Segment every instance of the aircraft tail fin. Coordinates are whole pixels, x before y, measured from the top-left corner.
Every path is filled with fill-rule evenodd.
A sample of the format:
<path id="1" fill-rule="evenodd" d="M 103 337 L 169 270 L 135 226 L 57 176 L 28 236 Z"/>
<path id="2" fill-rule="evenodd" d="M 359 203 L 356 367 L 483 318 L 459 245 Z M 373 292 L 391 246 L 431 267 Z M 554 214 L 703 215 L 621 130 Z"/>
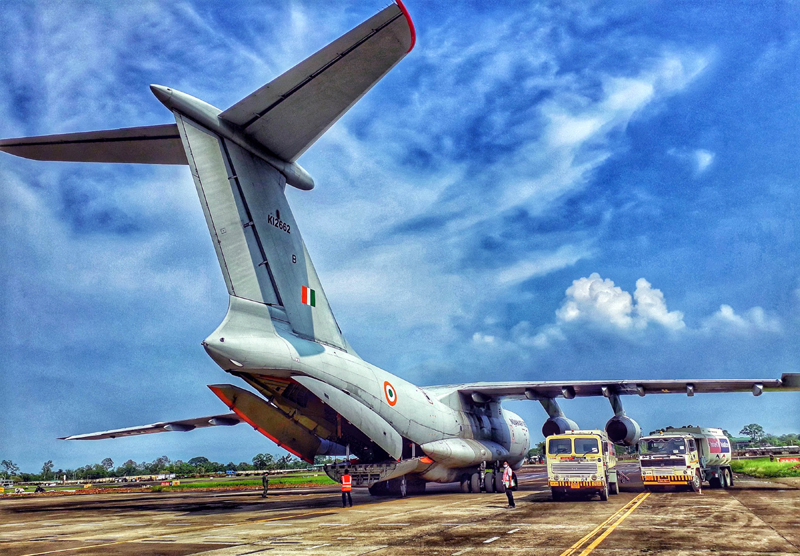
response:
<path id="1" fill-rule="evenodd" d="M 286 184 L 286 177 L 264 160 L 226 138 L 220 136 L 176 112 L 176 119 L 194 181 L 229 294 L 235 297 L 273 306 L 272 319 L 284 312 L 294 332 L 302 337 L 329 344 L 346 350 L 348 347 L 335 320 L 284 193 Z"/>

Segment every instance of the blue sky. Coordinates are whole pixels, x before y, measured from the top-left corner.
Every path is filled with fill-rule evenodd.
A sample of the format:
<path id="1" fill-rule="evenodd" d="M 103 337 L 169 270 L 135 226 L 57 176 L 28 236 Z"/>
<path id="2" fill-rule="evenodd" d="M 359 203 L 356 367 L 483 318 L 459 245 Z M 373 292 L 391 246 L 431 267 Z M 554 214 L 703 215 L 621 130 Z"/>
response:
<path id="1" fill-rule="evenodd" d="M 339 324 L 364 359 L 421 385 L 480 380 L 765 377 L 800 371 L 799 171 L 800 7 L 793 3 L 597 2 L 408 2 L 418 33 L 416 49 L 298 161 L 316 178 L 315 191 L 287 193 Z M 1 155 L 0 162 L 3 290 L 0 455 L 34 471 L 48 458 L 62 468 L 98 462 L 203 456 L 222 461 L 247 461 L 258 452 L 282 453 L 273 443 L 245 427 L 83 443 L 56 441 L 58 436 L 225 412 L 205 385 L 229 381 L 199 345 L 224 317 L 227 294 L 187 168 L 34 162 Z M 5 4 L 0 39 L 0 136 L 8 137 L 169 123 L 170 115 L 148 90 L 149 83 L 166 84 L 226 108 L 382 8 L 383 2 L 135 2 L 38 2 Z M 800 393 L 762 395 L 651 396 L 624 400 L 626 409 L 645 429 L 690 423 L 732 430 L 755 421 L 776 434 L 800 430 Z M 566 414 L 585 427 L 601 427 L 612 413 L 603 398 L 563 401 Z M 515 402 L 507 405 L 526 419 L 537 441 L 545 415 L 537 403 Z"/>

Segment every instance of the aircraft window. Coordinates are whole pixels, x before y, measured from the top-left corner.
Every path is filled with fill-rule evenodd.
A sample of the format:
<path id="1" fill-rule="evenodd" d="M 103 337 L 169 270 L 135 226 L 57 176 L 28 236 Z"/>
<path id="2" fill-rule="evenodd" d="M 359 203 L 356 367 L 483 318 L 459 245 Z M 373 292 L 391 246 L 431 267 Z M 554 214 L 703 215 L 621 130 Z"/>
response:
<path id="1" fill-rule="evenodd" d="M 548 439 L 548 454 L 568 454 L 572 453 L 572 443 L 571 439 L 567 438 Z"/>
<path id="2" fill-rule="evenodd" d="M 590 454 L 588 453 L 599 454 L 599 441 L 595 438 L 576 438 L 574 441 L 576 454 Z"/>

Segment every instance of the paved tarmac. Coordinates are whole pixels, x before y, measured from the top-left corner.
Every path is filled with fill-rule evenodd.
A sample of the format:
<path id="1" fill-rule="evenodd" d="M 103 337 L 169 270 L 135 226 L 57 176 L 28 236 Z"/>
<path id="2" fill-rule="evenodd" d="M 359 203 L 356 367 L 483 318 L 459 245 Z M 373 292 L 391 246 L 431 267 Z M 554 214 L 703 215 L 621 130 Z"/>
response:
<path id="1" fill-rule="evenodd" d="M 505 494 L 462 494 L 450 485 L 434 485 L 428 493 L 403 499 L 371 497 L 365 490 L 354 491 L 354 508 L 341 509 L 341 497 L 335 488 L 275 490 L 265 501 L 258 491 L 231 492 L 143 493 L 0 498 L 0 554 L 11 556 L 57 554 L 82 556 L 120 554 L 239 556 L 260 554 L 279 555 L 427 555 L 534 554 L 548 555 L 646 553 L 681 555 L 702 552 L 720 554 L 800 554 L 800 487 L 770 481 L 739 478 L 730 490 L 703 489 L 702 494 L 687 492 L 644 493 L 635 468 L 626 471 L 633 481 L 623 484 L 622 492 L 605 503 L 598 500 L 552 502 L 542 467 L 532 467 L 520 472 L 521 489 L 515 493 L 517 509 L 507 509 Z"/>

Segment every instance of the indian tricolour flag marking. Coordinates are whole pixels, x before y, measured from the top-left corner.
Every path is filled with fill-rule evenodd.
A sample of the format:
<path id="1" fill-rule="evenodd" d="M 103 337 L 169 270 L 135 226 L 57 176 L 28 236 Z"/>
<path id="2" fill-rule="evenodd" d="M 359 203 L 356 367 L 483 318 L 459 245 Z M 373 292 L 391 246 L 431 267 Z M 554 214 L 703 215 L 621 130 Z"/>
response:
<path id="1" fill-rule="evenodd" d="M 315 307 L 315 290 L 302 285 L 302 303 L 310 306 Z"/>

